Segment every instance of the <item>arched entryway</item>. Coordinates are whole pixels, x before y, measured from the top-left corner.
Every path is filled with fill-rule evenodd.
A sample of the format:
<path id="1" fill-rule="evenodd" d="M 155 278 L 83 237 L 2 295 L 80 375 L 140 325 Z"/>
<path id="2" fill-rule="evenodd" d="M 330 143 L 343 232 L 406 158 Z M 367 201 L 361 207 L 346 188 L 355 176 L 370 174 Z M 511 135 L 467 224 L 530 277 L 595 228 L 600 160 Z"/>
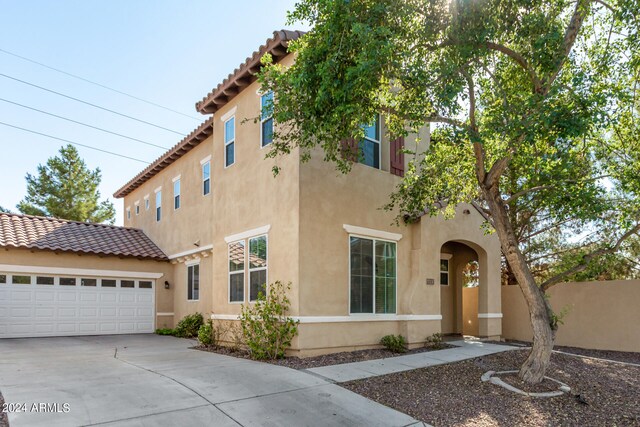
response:
<path id="1" fill-rule="evenodd" d="M 446 335 L 460 335 L 479 336 L 479 308 L 480 290 L 487 276 L 483 271 L 486 267 L 486 257 L 479 256 L 478 251 L 484 252 L 479 248 L 475 249 L 469 244 L 459 241 L 449 241 L 442 245 L 440 252 L 440 300 L 442 320 L 441 325 L 442 333 Z"/>

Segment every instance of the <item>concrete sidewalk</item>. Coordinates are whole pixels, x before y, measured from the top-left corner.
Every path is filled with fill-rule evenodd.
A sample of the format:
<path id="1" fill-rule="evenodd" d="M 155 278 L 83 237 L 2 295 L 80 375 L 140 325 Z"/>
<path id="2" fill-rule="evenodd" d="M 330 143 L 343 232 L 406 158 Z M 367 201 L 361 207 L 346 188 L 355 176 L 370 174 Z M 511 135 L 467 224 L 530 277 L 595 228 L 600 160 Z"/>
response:
<path id="1" fill-rule="evenodd" d="M 457 346 L 454 348 L 387 358 L 307 369 L 306 371 L 323 378 L 335 382 L 344 382 L 421 368 L 469 359 L 500 352 L 518 349 L 517 347 L 487 343 L 469 340 L 457 340 L 446 343 Z"/>

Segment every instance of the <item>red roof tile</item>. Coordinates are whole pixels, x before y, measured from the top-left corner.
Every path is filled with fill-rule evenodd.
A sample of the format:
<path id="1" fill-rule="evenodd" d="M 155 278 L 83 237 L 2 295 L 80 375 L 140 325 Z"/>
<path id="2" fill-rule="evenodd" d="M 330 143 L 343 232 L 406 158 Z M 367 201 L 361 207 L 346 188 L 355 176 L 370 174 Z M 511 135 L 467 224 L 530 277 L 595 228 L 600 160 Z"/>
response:
<path id="1" fill-rule="evenodd" d="M 78 253 L 163 260 L 168 260 L 167 256 L 139 229 L 122 227 L 100 224 L 71 221 L 59 219 L 34 216 L 0 213 L 0 247 L 12 247 Z"/>

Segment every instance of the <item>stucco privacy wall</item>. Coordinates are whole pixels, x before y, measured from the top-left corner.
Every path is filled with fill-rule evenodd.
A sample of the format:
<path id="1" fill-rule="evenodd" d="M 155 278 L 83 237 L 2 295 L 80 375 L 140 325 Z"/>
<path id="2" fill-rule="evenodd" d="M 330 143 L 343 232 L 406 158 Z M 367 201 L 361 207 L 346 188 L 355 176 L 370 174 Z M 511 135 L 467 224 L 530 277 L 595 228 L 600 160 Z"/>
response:
<path id="1" fill-rule="evenodd" d="M 168 290 L 164 288 L 164 281 L 173 282 L 173 268 L 167 261 L 142 260 L 131 258 L 121 258 L 114 256 L 100 256 L 94 255 L 65 253 L 63 252 L 57 253 L 45 251 L 33 251 L 26 249 L 2 249 L 0 253 L 0 264 L 35 267 L 51 267 L 62 268 L 136 272 L 161 273 L 162 277 L 156 280 L 155 292 L 156 306 L 156 313 L 173 313 L 173 289 Z M 173 327 L 173 316 L 160 315 L 156 317 L 156 327 Z"/>
<path id="2" fill-rule="evenodd" d="M 640 310 L 637 306 L 640 302 L 640 280 L 630 280 L 628 281 L 606 281 L 567 283 L 558 284 L 549 290 L 551 307 L 557 312 L 567 307 L 568 311 L 557 334 L 556 344 L 585 348 L 640 352 Z M 528 310 L 521 291 L 518 286 L 502 286 L 503 320 L 503 338 L 528 341 L 532 339 Z"/>

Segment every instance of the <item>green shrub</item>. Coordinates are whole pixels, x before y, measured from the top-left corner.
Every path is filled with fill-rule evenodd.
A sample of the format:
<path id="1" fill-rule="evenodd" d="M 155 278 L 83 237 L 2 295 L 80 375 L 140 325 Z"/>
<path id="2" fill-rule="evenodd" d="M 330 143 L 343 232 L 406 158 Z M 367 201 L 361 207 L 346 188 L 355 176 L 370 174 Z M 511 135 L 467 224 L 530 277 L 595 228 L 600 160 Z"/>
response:
<path id="1" fill-rule="evenodd" d="M 280 280 L 270 285 L 266 296 L 260 293 L 257 301 L 251 305 L 243 305 L 240 320 L 243 336 L 251 357 L 258 360 L 283 358 L 286 350 L 291 344 L 292 339 L 297 333 L 297 322 L 286 315 L 291 303 L 285 294 L 290 288 L 290 283 L 285 286 Z"/>
<path id="2" fill-rule="evenodd" d="M 204 321 L 202 314 L 197 312 L 186 316 L 179 322 L 174 331 L 174 335 L 177 337 L 188 338 L 192 338 L 198 336 L 198 332 Z"/>
<path id="3" fill-rule="evenodd" d="M 443 343 L 443 338 L 441 333 L 435 333 L 425 339 L 425 346 L 434 349 L 441 349 L 445 347 Z"/>
<path id="4" fill-rule="evenodd" d="M 381 339 L 380 343 L 388 350 L 392 352 L 399 353 L 403 353 L 407 351 L 407 344 L 405 338 L 401 335 L 386 335 Z"/>
<path id="5" fill-rule="evenodd" d="M 173 329 L 167 328 L 159 328 L 161 329 L 156 329 L 155 333 L 159 335 L 174 335 L 175 331 Z"/>
<path id="6" fill-rule="evenodd" d="M 198 340 L 202 345 L 209 346 L 213 345 L 216 346 L 219 344 L 219 331 L 215 328 L 211 319 L 209 319 L 199 328 L 198 335 Z"/>

